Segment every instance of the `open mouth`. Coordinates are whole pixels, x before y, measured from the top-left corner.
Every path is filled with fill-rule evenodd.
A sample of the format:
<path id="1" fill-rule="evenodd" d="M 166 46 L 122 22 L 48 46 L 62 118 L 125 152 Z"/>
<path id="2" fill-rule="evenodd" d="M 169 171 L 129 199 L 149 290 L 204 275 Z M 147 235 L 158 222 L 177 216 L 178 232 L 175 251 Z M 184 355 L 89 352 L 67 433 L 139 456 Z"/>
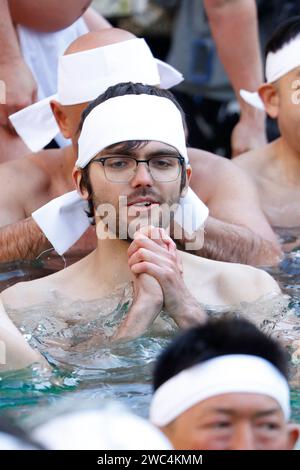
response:
<path id="1" fill-rule="evenodd" d="M 137 212 L 148 211 L 153 209 L 159 207 L 159 203 L 157 201 L 151 200 L 138 200 L 128 204 L 129 213 L 133 211 Z"/>
<path id="2" fill-rule="evenodd" d="M 148 202 L 142 202 L 138 203 L 135 203 L 129 206 L 144 207 L 149 207 L 154 203 Z"/>

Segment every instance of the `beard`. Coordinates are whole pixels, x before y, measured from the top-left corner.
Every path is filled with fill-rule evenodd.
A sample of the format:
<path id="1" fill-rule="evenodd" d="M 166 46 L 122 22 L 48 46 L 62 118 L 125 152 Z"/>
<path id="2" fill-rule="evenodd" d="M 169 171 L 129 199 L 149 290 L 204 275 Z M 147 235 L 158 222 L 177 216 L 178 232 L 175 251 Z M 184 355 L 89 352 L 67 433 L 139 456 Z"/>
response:
<path id="1" fill-rule="evenodd" d="M 97 234 L 98 238 L 108 238 L 126 240 L 131 243 L 136 231 L 145 226 L 153 226 L 167 229 L 173 222 L 175 213 L 178 207 L 178 203 L 180 198 L 180 190 L 176 191 L 176 194 L 171 195 L 168 200 L 164 200 L 149 188 L 141 188 L 130 195 L 130 197 L 120 196 L 117 204 L 98 202 L 100 199 L 94 193 L 92 196 L 92 202 L 95 209 L 95 216 L 97 228 Z M 158 203 L 152 204 L 146 211 L 145 208 L 139 210 L 138 206 L 128 206 L 128 202 L 133 201 L 139 197 L 152 197 Z"/>

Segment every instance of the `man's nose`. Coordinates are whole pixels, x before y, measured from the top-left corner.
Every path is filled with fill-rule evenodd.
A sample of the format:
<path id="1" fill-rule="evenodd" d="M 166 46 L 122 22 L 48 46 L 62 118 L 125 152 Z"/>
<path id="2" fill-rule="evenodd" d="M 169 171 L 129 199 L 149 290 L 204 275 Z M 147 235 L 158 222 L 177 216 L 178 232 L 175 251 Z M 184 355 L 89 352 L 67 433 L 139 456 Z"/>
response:
<path id="1" fill-rule="evenodd" d="M 255 450 L 255 442 L 254 431 L 250 423 L 245 423 L 235 426 L 231 440 L 229 450 Z"/>
<path id="2" fill-rule="evenodd" d="M 131 181 L 131 185 L 134 187 L 143 186 L 153 186 L 153 179 L 151 175 L 149 167 L 144 161 L 143 163 L 138 164 L 136 170 L 135 174 Z"/>

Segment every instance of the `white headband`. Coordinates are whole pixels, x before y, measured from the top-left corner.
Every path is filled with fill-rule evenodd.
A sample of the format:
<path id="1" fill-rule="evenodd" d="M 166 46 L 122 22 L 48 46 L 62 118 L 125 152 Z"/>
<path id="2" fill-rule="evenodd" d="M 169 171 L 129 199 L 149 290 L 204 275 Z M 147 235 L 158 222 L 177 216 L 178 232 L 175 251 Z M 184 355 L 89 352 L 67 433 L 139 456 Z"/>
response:
<path id="1" fill-rule="evenodd" d="M 76 167 L 83 168 L 101 151 L 110 145 L 132 140 L 147 140 L 158 141 L 170 145 L 175 148 L 188 164 L 188 159 L 182 117 L 180 112 L 173 102 L 166 98 L 148 95 L 126 95 L 112 98 L 94 108 L 85 120 L 78 143 L 78 159 L 76 163 Z M 73 191 L 53 200 L 32 214 L 34 219 L 58 253 L 62 254 L 72 246 L 88 228 L 90 223 L 85 211 L 88 210 L 88 203 L 82 199 L 77 192 Z M 175 220 L 187 233 L 192 233 L 203 226 L 208 216 L 208 209 L 189 187 L 186 197 L 180 199 L 181 211 L 175 214 Z M 191 208 L 189 217 L 185 217 L 186 210 Z M 182 221 L 182 212 L 184 216 Z"/>
<path id="2" fill-rule="evenodd" d="M 272 52 L 268 53 L 266 60 L 266 69 L 265 73 L 266 77 L 266 83 L 273 83 L 275 82 L 291 71 L 300 66 L 300 34 L 286 44 L 279 50 L 274 53 Z M 241 97 L 249 104 L 259 109 L 263 110 L 265 109 L 264 104 L 257 91 L 253 93 L 246 90 L 240 90 Z"/>
<path id="3" fill-rule="evenodd" d="M 35 439 L 48 449 L 62 450 L 72 450 L 76 449 L 89 450 L 132 450 L 130 449 L 141 450 L 149 449 L 161 450 L 172 449 L 171 445 L 163 433 L 144 419 L 132 414 L 122 407 L 116 404 L 109 404 L 104 409 L 78 410 L 78 403 L 74 402 L 74 412 L 64 414 L 51 419 L 34 429 L 33 434 Z"/>
<path id="4" fill-rule="evenodd" d="M 78 143 L 78 159 L 75 165 L 79 168 L 84 168 L 100 151 L 113 144 L 130 140 L 153 140 L 162 142 L 170 145 L 175 148 L 188 164 L 188 159 L 182 117 L 180 111 L 170 99 L 161 97 L 143 94 L 144 95 L 128 95 L 112 98 L 95 107 L 85 120 L 81 134 Z"/>
<path id="5" fill-rule="evenodd" d="M 154 58 L 145 40 L 136 38 L 122 42 L 60 57 L 58 67 L 58 93 L 28 107 L 10 116 L 11 121 L 18 134 L 32 151 L 37 151 L 42 149 L 59 133 L 59 129 L 51 109 L 50 101 L 55 100 L 64 105 L 74 105 L 92 101 L 112 85 L 123 82 L 132 82 L 150 85 L 159 85 L 164 89 L 171 88 L 183 80 L 182 74 L 166 63 Z"/>
<path id="6" fill-rule="evenodd" d="M 252 393 L 266 395 L 277 401 L 281 408 L 288 422 L 290 415 L 290 407 L 289 386 L 283 375 L 269 362 L 258 356 L 232 354 L 226 355 L 209 360 L 185 370 L 174 376 L 158 388 L 154 394 L 150 409 L 150 421 L 155 425 L 161 427 L 167 425 L 183 413 L 198 403 L 212 397 L 229 393 Z"/>

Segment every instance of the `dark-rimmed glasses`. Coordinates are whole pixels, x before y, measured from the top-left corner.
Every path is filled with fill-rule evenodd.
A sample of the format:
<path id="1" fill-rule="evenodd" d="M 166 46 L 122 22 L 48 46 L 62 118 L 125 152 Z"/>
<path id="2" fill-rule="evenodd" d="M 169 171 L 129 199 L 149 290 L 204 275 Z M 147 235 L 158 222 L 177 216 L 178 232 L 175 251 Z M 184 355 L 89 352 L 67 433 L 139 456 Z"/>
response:
<path id="1" fill-rule="evenodd" d="M 112 182 L 121 183 L 129 182 L 135 175 L 139 164 L 143 163 L 147 164 L 152 179 L 158 182 L 169 182 L 177 180 L 180 174 L 182 166 L 184 162 L 184 158 L 179 155 L 177 156 L 170 155 L 154 156 L 146 160 L 138 160 L 132 157 L 121 155 L 114 155 L 107 157 L 98 157 L 91 161 L 91 163 L 101 163 L 103 166 L 106 179 Z"/>

